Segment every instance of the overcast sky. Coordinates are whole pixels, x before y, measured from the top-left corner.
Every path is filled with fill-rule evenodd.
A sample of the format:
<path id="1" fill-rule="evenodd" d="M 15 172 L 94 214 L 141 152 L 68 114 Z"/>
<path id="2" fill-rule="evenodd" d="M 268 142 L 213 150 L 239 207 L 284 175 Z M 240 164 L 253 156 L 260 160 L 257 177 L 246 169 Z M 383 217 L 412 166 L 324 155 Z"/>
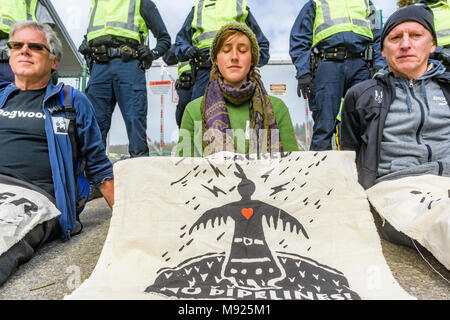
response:
<path id="1" fill-rule="evenodd" d="M 279 57 L 288 58 L 289 38 L 289 34 L 296 17 L 307 0 L 247 0 L 248 5 L 252 13 L 257 20 L 262 30 L 270 42 L 270 52 L 272 57 Z M 86 32 L 91 0 L 81 0 L 68 2 L 67 0 L 50 0 L 53 4 L 65 25 L 74 42 L 77 46 L 81 43 L 83 36 Z M 187 15 L 192 7 L 197 2 L 194 0 L 155 0 L 154 2 L 157 6 L 160 13 L 165 23 L 173 42 Z M 383 10 L 384 21 L 396 8 L 396 0 L 372 0 L 376 7 Z M 154 46 L 155 42 L 153 38 L 150 38 L 150 46 Z"/>

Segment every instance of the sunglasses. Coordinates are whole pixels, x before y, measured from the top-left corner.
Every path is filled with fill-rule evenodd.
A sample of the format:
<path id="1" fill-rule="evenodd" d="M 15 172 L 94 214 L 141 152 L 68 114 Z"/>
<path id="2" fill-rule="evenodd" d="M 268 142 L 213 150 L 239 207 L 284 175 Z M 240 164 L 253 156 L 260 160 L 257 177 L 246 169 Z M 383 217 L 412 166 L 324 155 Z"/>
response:
<path id="1" fill-rule="evenodd" d="M 45 49 L 46 50 L 50 53 L 50 49 L 46 46 L 42 44 L 33 42 L 25 43 L 17 41 L 10 41 L 6 43 L 8 44 L 9 49 L 14 50 L 21 50 L 24 45 L 28 45 L 26 46 L 32 51 L 41 51 Z"/>

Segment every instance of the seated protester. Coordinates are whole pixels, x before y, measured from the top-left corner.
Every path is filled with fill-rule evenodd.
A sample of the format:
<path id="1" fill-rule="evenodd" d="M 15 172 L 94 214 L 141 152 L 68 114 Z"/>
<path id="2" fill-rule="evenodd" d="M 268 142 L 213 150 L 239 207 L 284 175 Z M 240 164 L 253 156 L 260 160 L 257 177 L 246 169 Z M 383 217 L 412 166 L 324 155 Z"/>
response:
<path id="1" fill-rule="evenodd" d="M 288 109 L 283 101 L 267 94 L 256 68 L 259 58 L 259 50 L 256 38 L 252 31 L 244 25 L 237 23 L 232 23 L 223 26 L 216 34 L 211 47 L 212 68 L 209 82 L 204 96 L 191 101 L 185 109 L 180 128 L 180 136 L 176 152 L 176 156 L 205 156 L 222 151 L 228 151 L 242 153 L 297 151 L 298 147 Z"/>
<path id="2" fill-rule="evenodd" d="M 423 6 L 408 6 L 398 10 L 390 16 L 385 25 L 381 37 L 381 48 L 388 65 L 388 70 L 382 69 L 374 77 L 350 89 L 344 100 L 342 113 L 341 150 L 355 150 L 359 181 L 366 190 L 378 182 L 413 176 L 428 174 L 450 177 L 450 74 L 440 62 L 429 58 L 436 46 L 436 35 L 433 23 L 433 17 L 429 9 Z M 383 237 L 392 242 L 412 246 L 410 239 L 386 223 L 382 228 Z"/>
<path id="3" fill-rule="evenodd" d="M 62 55 L 62 45 L 55 32 L 47 25 L 29 21 L 16 23 L 12 26 L 8 45 L 10 49 L 10 64 L 15 76 L 15 82 L 0 85 L 0 163 L 0 176 L 13 180 L 11 184 L 27 186 L 34 191 L 39 191 L 53 201 L 62 215 L 38 225 L 16 244 L 0 255 L 0 285 L 14 272 L 18 264 L 28 261 L 37 249 L 45 243 L 59 237 L 65 239 L 78 232 L 80 225 L 75 223 L 76 209 L 76 187 L 72 156 L 71 142 L 65 125 L 67 118 L 64 108 L 56 108 L 62 105 L 63 84 L 54 85 L 50 79 L 51 70 L 56 70 Z M 111 208 L 114 201 L 112 164 L 106 156 L 98 126 L 96 122 L 91 104 L 83 93 L 73 89 L 71 102 L 75 109 L 76 119 L 75 133 L 78 139 L 79 154 L 86 159 L 85 172 L 90 184 L 98 187 Z"/>

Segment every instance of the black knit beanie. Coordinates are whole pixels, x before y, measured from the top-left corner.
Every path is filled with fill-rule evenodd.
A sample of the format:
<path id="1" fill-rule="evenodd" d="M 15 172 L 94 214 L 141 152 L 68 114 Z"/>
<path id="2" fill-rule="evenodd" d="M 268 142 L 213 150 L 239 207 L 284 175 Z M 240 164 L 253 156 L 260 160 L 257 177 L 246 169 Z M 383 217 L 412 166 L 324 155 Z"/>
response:
<path id="1" fill-rule="evenodd" d="M 434 40 L 437 41 L 436 33 L 434 26 L 434 17 L 432 12 L 427 5 L 410 5 L 399 9 L 392 14 L 388 19 L 385 24 L 382 31 L 380 40 L 381 46 L 381 51 L 383 48 L 383 43 L 386 36 L 398 25 L 404 22 L 409 21 L 413 21 L 419 23 L 427 29 L 431 34 Z"/>

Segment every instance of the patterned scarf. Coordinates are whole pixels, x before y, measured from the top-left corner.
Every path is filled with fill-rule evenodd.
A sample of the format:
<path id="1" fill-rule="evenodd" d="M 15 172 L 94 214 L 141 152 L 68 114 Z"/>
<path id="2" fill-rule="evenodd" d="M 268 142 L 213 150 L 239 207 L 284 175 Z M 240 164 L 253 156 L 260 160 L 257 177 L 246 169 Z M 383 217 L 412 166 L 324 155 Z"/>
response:
<path id="1" fill-rule="evenodd" d="M 210 82 L 207 88 L 201 104 L 203 135 L 203 146 L 204 156 L 212 154 L 216 152 L 225 151 L 236 152 L 231 126 L 226 105 L 226 101 L 238 106 L 250 100 L 250 136 L 248 149 L 246 153 L 282 152 L 282 146 L 280 141 L 278 128 L 271 103 L 264 87 L 260 80 L 250 80 L 242 84 L 240 88 L 235 88 L 225 84 L 221 78 Z"/>

